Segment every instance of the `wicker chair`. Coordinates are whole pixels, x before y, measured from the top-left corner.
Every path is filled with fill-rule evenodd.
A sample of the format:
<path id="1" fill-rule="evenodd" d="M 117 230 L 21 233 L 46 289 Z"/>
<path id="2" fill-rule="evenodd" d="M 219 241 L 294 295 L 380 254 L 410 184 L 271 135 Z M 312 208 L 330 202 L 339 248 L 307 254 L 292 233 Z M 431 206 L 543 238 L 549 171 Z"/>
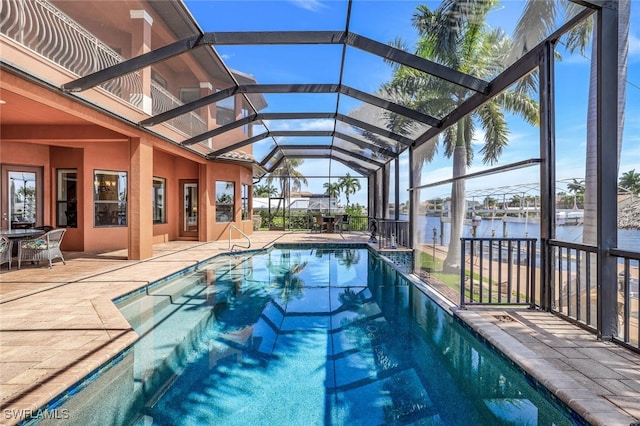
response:
<path id="1" fill-rule="evenodd" d="M 315 230 L 320 233 L 328 231 L 328 227 L 322 215 L 316 215 L 315 217 L 315 221 L 313 226 L 313 230 Z"/>
<path id="2" fill-rule="evenodd" d="M 60 247 L 66 229 L 55 229 L 50 231 L 39 237 L 20 240 L 18 244 L 18 270 L 22 261 L 28 261 L 37 262 L 43 260 L 49 261 L 49 268 L 52 268 L 52 260 L 58 258 L 62 260 L 63 264 L 66 264 Z"/>
<path id="3" fill-rule="evenodd" d="M 343 216 L 341 215 L 337 215 L 333 223 L 333 232 L 337 232 L 342 233 L 343 229 Z"/>
<path id="4" fill-rule="evenodd" d="M 0 268 L 3 263 L 8 263 L 8 269 L 11 270 L 12 256 L 12 246 L 13 242 L 6 237 L 0 235 Z"/>

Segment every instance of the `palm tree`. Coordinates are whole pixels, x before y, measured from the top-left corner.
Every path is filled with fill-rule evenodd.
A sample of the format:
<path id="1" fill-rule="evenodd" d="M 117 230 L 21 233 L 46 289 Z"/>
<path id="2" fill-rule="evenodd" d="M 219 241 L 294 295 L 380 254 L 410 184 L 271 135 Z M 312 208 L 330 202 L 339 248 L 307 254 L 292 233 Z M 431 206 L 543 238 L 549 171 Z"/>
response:
<path id="1" fill-rule="evenodd" d="M 275 186 L 268 184 L 262 185 L 258 184 L 253 186 L 253 193 L 254 197 L 271 197 L 277 194 L 278 192 L 277 188 Z"/>
<path id="2" fill-rule="evenodd" d="M 634 194 L 640 193 L 640 173 L 636 173 L 634 168 L 630 171 L 623 173 L 619 180 L 619 186 L 628 190 Z"/>
<path id="3" fill-rule="evenodd" d="M 338 184 L 344 193 L 346 197 L 346 208 L 348 209 L 350 201 L 349 195 L 354 194 L 362 188 L 360 183 L 358 179 L 351 177 L 350 173 L 347 172 L 345 176 L 339 179 Z"/>
<path id="4" fill-rule="evenodd" d="M 278 257 L 276 261 L 269 256 L 266 266 L 270 273 L 273 274 L 271 284 L 278 292 L 279 297 L 286 302 L 294 298 L 298 298 L 302 296 L 305 285 L 304 281 L 298 275 L 308 266 L 308 261 L 303 260 L 299 253 L 294 254 L 293 259 L 288 252 L 288 256 Z"/>
<path id="5" fill-rule="evenodd" d="M 583 238 L 583 243 L 596 245 L 597 193 L 597 122 L 596 118 L 597 108 L 597 61 L 592 59 L 591 63 L 587 123 L 587 139 L 585 181 L 585 192 Z M 568 16 L 575 16 L 575 9 L 581 7 L 573 3 L 565 1 L 553 1 L 529 0 L 526 5 L 525 9 L 514 31 L 514 47 L 513 54 L 518 56 L 547 36 L 555 29 L 556 17 L 563 12 Z M 629 27 L 631 0 L 620 0 L 616 2 L 618 10 L 619 25 L 618 30 L 618 104 L 618 130 L 617 151 L 619 160 L 622 141 L 626 95 Z M 597 47 L 596 38 L 597 34 L 593 29 L 593 21 L 588 21 L 569 34 L 566 41 L 566 47 L 571 52 L 578 49 L 583 53 L 592 36 L 592 58 L 596 57 Z"/>
<path id="6" fill-rule="evenodd" d="M 271 185 L 274 179 L 278 180 L 280 188 L 280 193 L 282 197 L 288 200 L 290 197 L 291 191 L 300 191 L 303 183 L 307 187 L 308 182 L 305 176 L 296 169 L 305 161 L 303 159 L 293 158 L 294 159 L 285 158 L 277 169 L 272 172 L 267 178 L 267 184 Z"/>
<path id="7" fill-rule="evenodd" d="M 413 17 L 413 26 L 419 31 L 420 37 L 416 54 L 460 71 L 489 80 L 505 68 L 504 59 L 512 44 L 502 31 L 488 29 L 485 24 L 486 15 L 497 5 L 497 0 L 478 2 L 447 0 L 433 12 L 425 5 L 419 6 Z M 522 116 L 528 122 L 538 124 L 538 105 L 527 93 L 530 87 L 522 86 L 519 91 L 509 90 L 500 94 L 443 132 L 440 140 L 448 157 L 453 157 L 453 179 L 464 176 L 473 159 L 472 140 L 477 124 L 485 130 L 484 145 L 480 152 L 484 163 L 494 164 L 508 143 L 508 130 L 506 125 L 505 110 Z M 468 90 L 453 85 L 440 79 L 425 75 L 407 67 L 400 67 L 395 71 L 393 80 L 385 86 L 385 90 L 404 100 L 405 105 L 433 116 L 443 116 L 463 103 L 469 96 Z M 465 181 L 458 178 L 451 186 L 451 239 L 444 267 L 449 272 L 457 272 L 461 266 L 460 251 L 460 240 L 465 212 Z M 420 164 L 431 159 L 434 150 L 425 152 L 422 162 L 418 157 L 414 163 Z M 402 127 L 402 123 L 392 123 Z"/>
<path id="8" fill-rule="evenodd" d="M 334 183 L 328 182 L 326 182 L 322 185 L 325 189 L 325 194 L 328 195 L 329 199 L 329 209 L 331 206 L 331 200 L 332 198 L 337 200 L 338 199 L 341 192 L 341 188 L 339 183 L 335 182 Z"/>
<path id="9" fill-rule="evenodd" d="M 567 188 L 568 192 L 573 194 L 573 209 L 576 210 L 577 208 L 577 199 L 578 195 L 582 195 L 582 199 L 583 198 L 585 190 L 584 180 L 579 180 L 574 178 L 571 183 L 567 184 Z"/>

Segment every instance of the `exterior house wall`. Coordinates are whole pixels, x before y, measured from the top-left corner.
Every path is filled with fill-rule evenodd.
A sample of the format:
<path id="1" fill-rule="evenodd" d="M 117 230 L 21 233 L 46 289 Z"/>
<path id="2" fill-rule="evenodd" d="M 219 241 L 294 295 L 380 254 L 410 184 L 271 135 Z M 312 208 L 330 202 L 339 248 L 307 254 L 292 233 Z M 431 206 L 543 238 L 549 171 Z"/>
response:
<path id="1" fill-rule="evenodd" d="M 80 188 L 85 202 L 77 207 L 83 209 L 85 232 L 85 247 L 98 251 L 116 249 L 127 247 L 128 239 L 128 231 L 127 226 L 104 226 L 98 227 L 94 226 L 95 215 L 94 206 L 94 170 L 100 170 L 126 172 L 128 185 L 131 178 L 129 166 L 129 143 L 118 143 L 102 142 L 104 143 L 87 144 L 84 149 L 84 169 L 82 173 L 85 185 Z M 127 215 L 132 214 L 129 210 L 130 203 L 128 203 Z M 138 194 L 127 194 L 129 198 Z"/>
<path id="2" fill-rule="evenodd" d="M 136 96 L 152 96 L 150 73 L 155 71 L 166 80 L 166 94 L 152 102 L 175 102 L 181 88 L 200 89 L 200 97 L 231 85 L 231 78 L 214 67 L 210 68 L 205 64 L 213 58 L 201 53 L 185 53 L 139 71 L 143 88 L 134 93 L 122 82 L 121 91 L 110 91 L 101 86 L 67 96 L 58 88 L 80 77 L 47 57 L 48 51 L 34 52 L 19 40 L 29 35 L 25 29 L 14 40 L 0 31 L 0 56 L 20 72 L 0 70 L 0 87 L 4 99 L 11 94 L 24 105 L 20 113 L 0 115 L 2 138 L 0 142 L 1 163 L 41 167 L 43 183 L 42 198 L 43 214 L 38 224 L 57 226 L 57 169 L 77 169 L 77 227 L 67 229 L 61 249 L 72 251 L 94 251 L 128 249 L 130 259 L 151 257 L 154 243 L 186 238 L 204 241 L 228 238 L 231 222 L 248 235 L 252 232 L 252 220 L 241 221 L 241 184 L 252 185 L 252 166 L 245 162 L 215 162 L 177 145 L 191 136 L 170 122 L 154 125 L 149 133 L 133 124 L 150 117 L 149 104 L 129 102 Z M 167 6 L 143 1 L 99 2 L 71 2 L 54 0 L 49 2 L 76 21 L 81 28 L 126 59 L 149 48 L 154 49 L 193 34 L 196 28 L 195 23 L 177 21 L 177 27 L 170 27 L 153 8 Z M 127 172 L 127 225 L 95 226 L 94 175 L 95 170 Z M 181 237 L 181 180 L 197 180 L 199 189 L 198 236 Z M 233 181 L 235 186 L 234 217 L 230 223 L 215 223 L 215 180 Z M 152 177 L 166 178 L 166 223 L 154 224 L 151 203 Z M 207 130 L 217 127 L 215 103 L 193 112 L 201 117 Z M 221 138 L 234 143 L 247 137 L 239 128 L 213 139 L 216 147 L 225 146 Z M 236 97 L 236 119 L 240 116 L 242 97 Z M 46 14 L 32 14 L 30 19 L 39 19 Z M 11 108 L 17 111 L 18 105 L 12 103 Z M 87 55 L 70 55 L 78 59 Z M 200 146 L 196 151 L 207 153 Z M 234 231 L 234 238 L 241 236 Z"/>
<path id="3" fill-rule="evenodd" d="M 241 205 L 241 185 L 246 184 L 251 185 L 251 180 L 252 176 L 250 170 L 233 164 L 220 163 L 207 165 L 207 199 L 210 200 L 209 204 L 210 208 L 206 218 L 209 231 L 207 235 L 207 240 L 221 240 L 229 238 L 229 231 L 232 224 L 241 229 L 244 233 L 248 235 L 252 234 L 253 230 L 250 211 L 248 220 L 242 220 Z M 234 182 L 234 217 L 232 222 L 216 222 L 216 181 L 225 181 Z M 231 238 L 241 238 L 241 234 L 234 229 L 231 229 Z"/>
<path id="4" fill-rule="evenodd" d="M 156 150 L 154 153 L 154 169 L 153 173 L 154 177 L 164 178 L 166 183 L 166 222 L 162 224 L 153 224 L 153 244 L 170 241 L 177 239 L 178 232 L 179 212 L 174 206 L 179 206 L 179 191 L 178 182 L 176 176 L 176 158 L 166 153 Z"/>

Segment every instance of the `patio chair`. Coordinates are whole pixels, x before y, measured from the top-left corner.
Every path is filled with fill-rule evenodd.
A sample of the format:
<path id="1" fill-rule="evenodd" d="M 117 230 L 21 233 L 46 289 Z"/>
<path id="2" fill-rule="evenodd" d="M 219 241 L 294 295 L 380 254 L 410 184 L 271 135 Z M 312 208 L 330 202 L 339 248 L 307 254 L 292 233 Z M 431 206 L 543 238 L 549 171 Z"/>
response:
<path id="1" fill-rule="evenodd" d="M 327 229 L 327 224 L 324 220 L 323 216 L 321 215 L 316 215 L 315 218 L 315 222 L 313 226 L 313 230 L 321 233 L 323 232 L 327 232 L 328 228 Z"/>
<path id="2" fill-rule="evenodd" d="M 46 259 L 49 263 L 49 268 L 52 268 L 52 260 L 58 258 L 62 260 L 63 264 L 66 264 L 60 247 L 66 228 L 52 230 L 39 237 L 20 240 L 18 244 L 18 270 L 22 261 L 27 261 L 38 262 Z"/>
<path id="3" fill-rule="evenodd" d="M 350 232 L 350 217 L 348 214 L 344 214 L 342 217 L 342 230 L 348 232 Z"/>
<path id="4" fill-rule="evenodd" d="M 0 268 L 4 263 L 8 263 L 8 269 L 11 270 L 12 256 L 12 246 L 13 242 L 8 238 L 4 236 L 0 236 Z"/>
<path id="5" fill-rule="evenodd" d="M 316 232 L 320 232 L 320 223 L 317 217 L 318 216 L 310 216 L 310 229 L 311 233 Z"/>
<path id="6" fill-rule="evenodd" d="M 336 232 L 342 233 L 343 217 L 342 215 L 337 215 L 339 216 L 336 216 L 334 221 L 333 224 L 333 231 Z"/>

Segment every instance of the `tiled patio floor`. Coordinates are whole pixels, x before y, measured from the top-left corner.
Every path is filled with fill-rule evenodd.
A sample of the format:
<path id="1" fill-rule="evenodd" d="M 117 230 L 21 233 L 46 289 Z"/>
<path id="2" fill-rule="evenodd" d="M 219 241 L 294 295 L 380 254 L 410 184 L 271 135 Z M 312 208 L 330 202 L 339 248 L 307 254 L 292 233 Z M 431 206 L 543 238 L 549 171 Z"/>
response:
<path id="1" fill-rule="evenodd" d="M 229 252 L 229 241 L 203 243 L 199 242 L 175 241 L 154 246 L 154 257 L 143 261 L 127 261 L 125 251 L 98 254 L 66 253 L 67 265 L 55 261 L 53 269 L 35 265 L 8 272 L 5 264 L 0 276 L 0 424 L 15 424 L 27 410 L 36 410 L 87 374 L 106 362 L 136 340 L 137 335 L 110 300 L 149 283 L 223 252 Z M 461 319 L 489 342 L 508 355 L 519 366 L 593 424 L 627 425 L 640 420 L 640 355 L 610 343 L 599 341 L 592 335 L 547 313 L 528 310 L 481 309 L 475 308 L 457 312 Z M 366 242 L 368 235 L 358 233 L 328 234 L 257 232 L 252 237 L 252 249 L 268 246 L 276 242 L 285 243 Z"/>

